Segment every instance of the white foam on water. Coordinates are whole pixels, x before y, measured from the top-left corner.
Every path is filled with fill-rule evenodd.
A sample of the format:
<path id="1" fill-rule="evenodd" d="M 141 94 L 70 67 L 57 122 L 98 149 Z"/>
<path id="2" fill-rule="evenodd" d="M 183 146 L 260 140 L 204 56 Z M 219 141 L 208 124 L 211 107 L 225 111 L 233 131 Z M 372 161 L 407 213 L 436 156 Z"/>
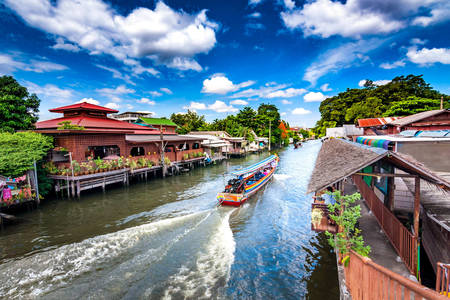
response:
<path id="1" fill-rule="evenodd" d="M 206 248 L 198 257 L 194 268 L 187 268 L 185 265 L 180 268 L 178 273 L 171 276 L 167 281 L 171 284 L 166 288 L 163 299 L 179 298 L 180 292 L 184 298 L 208 299 L 217 293 L 217 283 L 223 287 L 230 277 L 231 266 L 234 260 L 235 243 L 229 223 L 229 220 L 232 210 L 225 213 L 225 215 L 219 215 L 220 218 L 217 227 L 208 242 Z"/>
<path id="2" fill-rule="evenodd" d="M 293 177 L 292 176 L 287 174 L 275 174 L 273 175 L 274 179 L 276 179 L 278 181 L 283 181 L 288 179 Z"/>
<path id="3" fill-rule="evenodd" d="M 50 251 L 36 254 L 19 260 L 11 261 L 0 266 L 0 298 L 33 298 L 40 297 L 53 290 L 67 286 L 73 279 L 90 272 L 95 272 L 97 267 L 106 264 L 115 258 L 129 251 L 144 239 L 148 238 L 162 230 L 171 228 L 190 220 L 195 220 L 200 217 L 203 221 L 211 214 L 211 210 L 183 216 L 167 219 L 126 229 L 113 233 L 87 239 L 79 243 L 70 244 Z M 163 246 L 162 253 L 158 253 L 157 257 L 164 255 L 164 251 L 189 231 L 189 229 L 185 229 L 178 237 Z M 145 255 L 149 255 L 161 249 L 150 249 Z"/>

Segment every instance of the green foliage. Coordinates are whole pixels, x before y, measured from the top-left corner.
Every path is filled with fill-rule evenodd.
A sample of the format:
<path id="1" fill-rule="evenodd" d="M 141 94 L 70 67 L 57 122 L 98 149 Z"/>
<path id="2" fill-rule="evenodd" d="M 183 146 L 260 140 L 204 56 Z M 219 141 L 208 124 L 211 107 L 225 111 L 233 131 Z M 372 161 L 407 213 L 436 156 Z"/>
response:
<path id="1" fill-rule="evenodd" d="M 34 123 L 38 120 L 38 116 L 40 101 L 35 94 L 29 94 L 27 89 L 19 84 L 12 76 L 2 76 L 0 79 L 0 131 L 14 132 L 16 130 L 25 130 L 34 128 Z"/>
<path id="2" fill-rule="evenodd" d="M 359 205 L 353 205 L 355 201 L 360 199 L 361 195 L 358 193 L 342 196 L 339 191 L 337 191 L 329 194 L 333 195 L 336 202 L 335 204 L 329 204 L 328 206 L 330 213 L 330 218 L 335 221 L 337 225 L 343 230 L 334 235 L 326 231 L 329 243 L 333 248 L 337 248 L 341 255 L 346 255 L 351 249 L 363 256 L 368 256 L 370 252 L 370 246 L 364 246 L 364 242 L 360 230 L 356 228 L 356 224 L 361 215 L 360 212 L 361 209 Z"/>
<path id="3" fill-rule="evenodd" d="M 5 132 L 0 134 L 0 174 L 7 176 L 15 177 L 23 175 L 28 170 L 33 168 L 33 161 L 39 162 L 53 146 L 53 141 L 51 137 L 32 132 L 23 132 L 13 133 Z"/>
<path id="4" fill-rule="evenodd" d="M 200 116 L 194 111 L 187 110 L 189 111 L 185 114 L 177 113 L 179 114 L 172 114 L 170 118 L 174 123 L 178 125 L 177 133 L 182 134 L 186 134 L 192 131 L 194 131 L 205 130 L 207 125 L 206 121 L 204 116 Z"/>
<path id="5" fill-rule="evenodd" d="M 394 103 L 384 112 L 383 116 L 387 117 L 392 116 L 406 116 L 417 113 L 425 111 L 439 109 L 440 107 L 440 99 L 432 99 L 420 98 L 413 96 L 409 96 L 406 100 L 400 101 Z M 444 108 L 450 108 L 450 99 L 444 100 Z"/>
<path id="6" fill-rule="evenodd" d="M 440 100 L 442 95 L 447 105 L 450 100 L 450 96 L 442 94 L 437 91 L 432 89 L 429 84 L 425 82 L 421 75 L 396 76 L 393 80 L 385 85 L 379 86 L 374 85 L 373 81 L 367 80 L 363 89 L 349 89 L 333 97 L 328 98 L 321 102 L 319 109 L 321 114 L 321 119 L 318 121 L 314 130 L 317 135 L 322 136 L 326 134 L 326 128 L 341 126 L 344 124 L 352 123 L 356 124 L 359 118 L 363 118 L 378 117 L 384 115 L 394 116 L 398 113 L 408 114 L 425 110 L 428 107 L 439 108 L 439 105 L 431 104 L 426 101 L 408 101 L 409 97 Z M 396 106 L 399 101 L 403 103 Z"/>
<path id="7" fill-rule="evenodd" d="M 83 130 L 86 129 L 82 126 L 79 126 L 75 124 L 72 124 L 71 121 L 64 121 L 57 124 L 61 126 L 58 126 L 57 130 Z"/>
<path id="8" fill-rule="evenodd" d="M 42 163 L 37 163 L 37 173 L 38 181 L 39 195 L 44 197 L 45 196 L 52 190 L 53 186 L 53 180 L 47 177 L 48 173 L 46 169 L 42 166 Z"/>

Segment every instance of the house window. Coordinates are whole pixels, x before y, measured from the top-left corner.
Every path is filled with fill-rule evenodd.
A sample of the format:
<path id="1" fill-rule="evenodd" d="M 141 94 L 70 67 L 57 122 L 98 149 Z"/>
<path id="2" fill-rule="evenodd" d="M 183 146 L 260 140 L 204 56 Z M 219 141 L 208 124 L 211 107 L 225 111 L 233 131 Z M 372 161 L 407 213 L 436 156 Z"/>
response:
<path id="1" fill-rule="evenodd" d="M 199 143 L 194 143 L 192 149 L 199 149 L 200 147 Z"/>
<path id="2" fill-rule="evenodd" d="M 85 157 L 86 159 L 89 157 L 94 158 L 92 159 L 98 158 L 102 158 L 110 156 L 120 156 L 120 148 L 116 145 L 106 145 L 104 146 L 90 146 L 86 149 L 85 153 Z"/>
<path id="3" fill-rule="evenodd" d="M 145 155 L 145 152 L 144 147 L 133 147 L 130 152 L 130 155 L 134 157 L 134 156 L 138 156 Z"/>
<path id="4" fill-rule="evenodd" d="M 183 144 L 179 144 L 178 149 L 181 150 L 189 150 L 189 144 L 185 143 L 181 143 Z"/>
<path id="5" fill-rule="evenodd" d="M 164 151 L 166 152 L 170 152 L 174 151 L 175 147 L 174 145 L 168 145 L 166 146 Z"/>

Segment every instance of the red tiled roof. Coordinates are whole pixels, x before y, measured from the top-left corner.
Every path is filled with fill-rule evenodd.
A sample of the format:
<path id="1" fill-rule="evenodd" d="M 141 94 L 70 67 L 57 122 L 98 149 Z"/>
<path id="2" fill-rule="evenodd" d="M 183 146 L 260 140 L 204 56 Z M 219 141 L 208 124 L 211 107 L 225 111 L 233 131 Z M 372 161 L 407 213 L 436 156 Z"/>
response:
<path id="1" fill-rule="evenodd" d="M 374 118 L 362 119 L 358 119 L 358 127 L 373 127 L 382 126 L 395 120 L 402 118 L 403 117 L 388 117 L 384 118 Z"/>
<path id="2" fill-rule="evenodd" d="M 57 129 L 59 127 L 58 123 L 65 121 L 70 121 L 74 125 L 82 126 L 86 129 L 81 132 L 93 131 L 113 132 L 125 132 L 135 134 L 161 134 L 158 130 L 151 129 L 151 128 L 139 125 L 129 123 L 122 121 L 109 118 L 99 118 L 84 116 L 75 116 L 73 117 L 63 117 L 39 122 L 35 123 L 36 129 L 41 130 Z"/>
<path id="3" fill-rule="evenodd" d="M 83 103 L 78 103 L 48 110 L 51 112 L 62 113 L 66 111 L 88 110 L 91 111 L 99 111 L 107 113 L 117 113 L 118 111 L 116 110 L 100 106 L 85 102 L 81 102 Z"/>

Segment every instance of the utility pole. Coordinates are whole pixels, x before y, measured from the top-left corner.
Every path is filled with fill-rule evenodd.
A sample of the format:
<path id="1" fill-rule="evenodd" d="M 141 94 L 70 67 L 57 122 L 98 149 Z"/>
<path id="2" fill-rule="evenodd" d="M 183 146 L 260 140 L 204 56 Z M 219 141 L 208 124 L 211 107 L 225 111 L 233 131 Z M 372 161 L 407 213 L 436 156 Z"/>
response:
<path id="1" fill-rule="evenodd" d="M 161 145 L 160 149 L 161 157 L 162 175 L 164 179 L 166 175 L 165 155 L 164 157 L 164 145 L 163 136 L 162 125 L 160 125 L 160 139 Z"/>
<path id="2" fill-rule="evenodd" d="M 271 120 L 269 120 L 269 153 L 271 150 Z"/>
<path id="3" fill-rule="evenodd" d="M 444 107 L 443 106 L 443 96 L 441 96 L 440 108 L 442 111 Z"/>

